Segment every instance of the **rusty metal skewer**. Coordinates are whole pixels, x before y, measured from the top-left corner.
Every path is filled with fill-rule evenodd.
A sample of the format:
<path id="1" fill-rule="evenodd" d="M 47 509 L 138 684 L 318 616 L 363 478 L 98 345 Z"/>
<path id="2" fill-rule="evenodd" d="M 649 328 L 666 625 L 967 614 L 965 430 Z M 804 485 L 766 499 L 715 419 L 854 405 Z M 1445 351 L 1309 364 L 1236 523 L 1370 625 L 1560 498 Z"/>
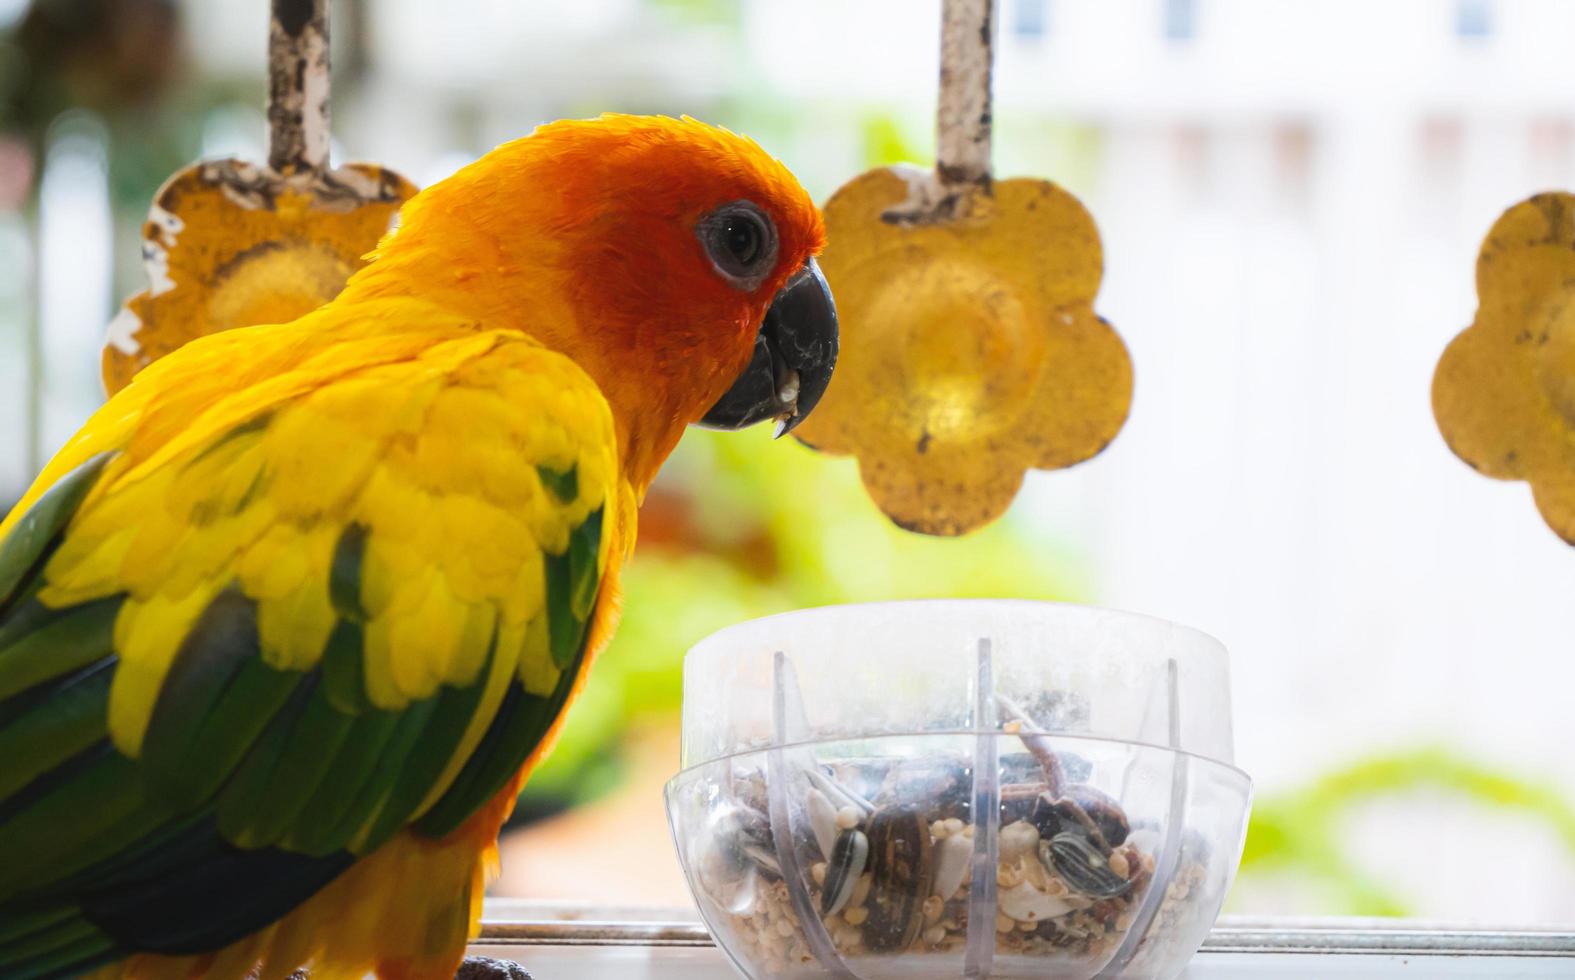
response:
<path id="1" fill-rule="evenodd" d="M 934 173 L 911 178 L 908 199 L 882 213 L 882 220 L 906 226 L 950 221 L 969 212 L 972 197 L 991 194 L 993 31 L 994 0 L 944 0 L 941 27 L 939 84 L 936 119 L 937 151 Z"/>
<path id="2" fill-rule="evenodd" d="M 972 185 L 988 192 L 991 182 L 993 19 L 994 0 L 945 0 L 943 9 L 939 92 L 937 104 L 937 175 L 944 186 Z"/>
<path id="3" fill-rule="evenodd" d="M 327 169 L 330 148 L 329 125 L 330 68 L 327 0 L 272 0 L 269 36 L 269 92 L 267 113 L 269 124 L 269 167 L 277 173 L 286 174 L 307 170 L 320 172 Z"/>

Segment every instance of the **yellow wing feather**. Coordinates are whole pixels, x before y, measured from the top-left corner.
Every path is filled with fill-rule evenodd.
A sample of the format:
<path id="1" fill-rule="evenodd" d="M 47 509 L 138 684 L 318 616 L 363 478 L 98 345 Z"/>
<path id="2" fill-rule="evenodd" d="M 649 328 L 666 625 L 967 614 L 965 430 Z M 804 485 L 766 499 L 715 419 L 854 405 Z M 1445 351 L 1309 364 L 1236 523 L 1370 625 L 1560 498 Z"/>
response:
<path id="1" fill-rule="evenodd" d="M 504 627 L 502 653 L 532 689 L 557 676 L 543 643 L 532 644 L 529 626 L 546 602 L 541 554 L 563 552 L 571 530 L 606 503 L 614 517 L 620 505 L 612 420 L 604 398 L 579 367 L 518 333 L 476 330 L 438 310 L 408 301 L 389 301 L 369 316 L 428 320 L 422 345 L 399 333 L 382 344 L 350 336 L 302 362 L 240 389 L 214 380 L 224 360 L 246 350 L 245 378 L 259 375 L 259 363 L 299 354 L 297 331 L 332 328 L 308 318 L 295 325 L 236 331 L 195 343 L 193 354 L 158 363 L 101 410 L 34 488 L 100 451 L 122 449 L 81 509 L 63 546 L 51 560 L 42 601 L 55 607 L 124 592 L 129 595 L 115 627 L 121 664 L 111 694 L 111 734 L 121 751 L 136 757 L 158 693 L 182 638 L 214 596 L 233 583 L 256 602 L 263 658 L 274 669 L 309 670 L 320 658 L 336 618 L 327 584 L 336 542 L 351 523 L 368 529 L 360 598 L 367 618 L 364 657 L 366 692 L 376 707 L 396 710 L 444 685 L 469 685 L 485 661 L 494 622 Z M 576 473 L 576 496 L 567 502 L 543 484 L 538 467 Z M 177 410 L 188 415 L 185 428 L 172 424 Z"/>

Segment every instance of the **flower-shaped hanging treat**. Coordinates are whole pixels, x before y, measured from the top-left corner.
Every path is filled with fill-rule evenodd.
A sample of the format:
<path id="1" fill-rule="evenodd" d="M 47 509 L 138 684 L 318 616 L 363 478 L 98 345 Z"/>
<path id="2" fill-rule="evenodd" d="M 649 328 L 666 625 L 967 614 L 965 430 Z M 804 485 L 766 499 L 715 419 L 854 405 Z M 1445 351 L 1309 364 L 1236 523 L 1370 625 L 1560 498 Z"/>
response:
<path id="1" fill-rule="evenodd" d="M 334 298 L 388 229 L 401 204 L 415 193 L 415 187 L 398 174 L 376 165 L 353 164 L 328 173 L 305 171 L 285 177 L 238 159 L 199 163 L 177 173 L 161 188 L 144 226 L 143 254 L 151 286 L 130 298 L 112 324 L 102 358 L 106 390 L 118 391 L 143 367 L 199 335 L 251 324 L 288 322 Z"/>
<path id="2" fill-rule="evenodd" d="M 1575 195 L 1549 192 L 1517 204 L 1500 217 L 1484 240 L 1477 262 L 1478 309 L 1474 323 L 1453 340 L 1440 359 L 1433 382 L 1433 406 L 1438 425 L 1450 448 L 1472 467 L 1493 478 L 1529 481 L 1543 519 L 1565 540 L 1575 545 Z"/>
<path id="3" fill-rule="evenodd" d="M 1126 419 L 1132 390 L 1132 365 L 1120 337 L 1091 309 L 1100 279 L 1101 251 L 1094 223 L 1075 198 L 1046 181 L 1006 180 L 972 199 L 967 215 L 941 222 L 907 225 L 879 222 L 879 215 L 904 203 L 910 186 L 896 170 L 879 170 L 862 175 L 837 193 L 825 207 L 830 242 L 821 263 L 837 301 L 843 339 L 837 376 L 815 414 L 798 429 L 799 437 L 819 450 L 858 457 L 863 483 L 879 507 L 902 527 L 933 534 L 959 534 L 981 526 L 1007 510 L 1029 468 L 1058 469 L 1091 458 L 1113 439 Z"/>
<path id="4" fill-rule="evenodd" d="M 1116 436 L 1129 413 L 1133 369 L 1122 339 L 1092 310 L 1103 269 L 1096 225 L 1075 197 L 1048 181 L 1021 178 L 994 182 L 990 174 L 990 0 L 946 0 L 943 23 L 937 171 L 886 168 L 864 173 L 836 192 L 824 208 L 829 243 L 820 261 L 837 302 L 842 344 L 836 377 L 814 414 L 795 431 L 801 441 L 823 451 L 856 456 L 867 492 L 893 521 L 911 530 L 940 535 L 963 534 L 1003 514 L 1030 468 L 1062 468 L 1095 456 Z"/>
<path id="5" fill-rule="evenodd" d="M 327 111 L 328 78 L 326 0 L 303 3 L 275 0 L 270 33 L 270 159 L 267 168 L 235 159 L 198 163 L 175 174 L 161 187 L 144 228 L 143 255 L 151 285 L 130 299 L 111 325 L 102 364 L 106 390 L 117 392 L 143 367 L 199 335 L 257 323 L 287 322 L 334 298 L 389 227 L 401 204 L 417 190 L 407 179 L 378 165 L 354 164 L 329 171 Z"/>

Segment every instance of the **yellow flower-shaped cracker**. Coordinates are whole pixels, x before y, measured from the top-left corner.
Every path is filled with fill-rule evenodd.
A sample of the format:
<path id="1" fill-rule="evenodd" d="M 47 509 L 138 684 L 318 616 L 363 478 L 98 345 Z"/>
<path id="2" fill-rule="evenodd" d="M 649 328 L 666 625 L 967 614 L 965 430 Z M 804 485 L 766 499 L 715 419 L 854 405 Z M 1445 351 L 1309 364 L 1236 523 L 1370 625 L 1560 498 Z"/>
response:
<path id="1" fill-rule="evenodd" d="M 289 321 L 334 298 L 389 227 L 401 204 L 417 190 L 407 179 L 378 165 L 352 164 L 327 173 L 308 170 L 285 176 L 241 160 L 224 160 L 198 163 L 173 175 L 159 191 L 143 229 L 143 254 L 150 287 L 130 298 L 111 325 L 101 364 L 107 392 L 119 391 L 143 367 L 195 337 L 245 325 Z"/>
<path id="2" fill-rule="evenodd" d="M 1102 274 L 1102 250 L 1094 222 L 1075 198 L 1050 182 L 1017 178 L 994 183 L 992 192 L 969 193 L 950 220 L 910 223 L 892 219 L 927 175 L 884 168 L 866 173 L 840 189 L 824 207 L 829 243 L 820 261 L 838 306 L 842 344 L 836 376 L 817 410 L 795 432 L 805 443 L 826 452 L 856 456 L 865 487 L 880 508 L 905 529 L 952 536 L 979 527 L 1005 512 L 1029 469 L 1066 467 L 1094 456 L 1114 438 L 1129 413 L 1133 367 L 1122 340 L 1092 309 Z"/>
<path id="3" fill-rule="evenodd" d="M 1477 262 L 1478 309 L 1474 323 L 1450 342 L 1437 366 L 1432 390 L 1434 413 L 1447 444 L 1466 462 L 1489 477 L 1530 482 L 1540 513 L 1556 533 L 1575 545 L 1575 194 L 1541 194 L 1512 207 L 1498 219 L 1484 241 Z"/>

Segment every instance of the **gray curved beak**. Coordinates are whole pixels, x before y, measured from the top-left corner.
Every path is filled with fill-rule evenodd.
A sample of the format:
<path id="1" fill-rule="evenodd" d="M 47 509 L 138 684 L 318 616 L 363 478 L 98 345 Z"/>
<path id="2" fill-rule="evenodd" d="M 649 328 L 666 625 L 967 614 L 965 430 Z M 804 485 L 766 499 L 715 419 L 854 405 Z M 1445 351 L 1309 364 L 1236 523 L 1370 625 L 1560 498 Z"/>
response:
<path id="1" fill-rule="evenodd" d="M 839 350 L 837 315 L 829 287 L 813 257 L 778 292 L 762 321 L 751 362 L 733 385 L 697 424 L 712 428 L 738 430 L 772 417 L 779 420 L 775 434 L 777 438 L 791 431 L 810 413 L 829 385 Z"/>

